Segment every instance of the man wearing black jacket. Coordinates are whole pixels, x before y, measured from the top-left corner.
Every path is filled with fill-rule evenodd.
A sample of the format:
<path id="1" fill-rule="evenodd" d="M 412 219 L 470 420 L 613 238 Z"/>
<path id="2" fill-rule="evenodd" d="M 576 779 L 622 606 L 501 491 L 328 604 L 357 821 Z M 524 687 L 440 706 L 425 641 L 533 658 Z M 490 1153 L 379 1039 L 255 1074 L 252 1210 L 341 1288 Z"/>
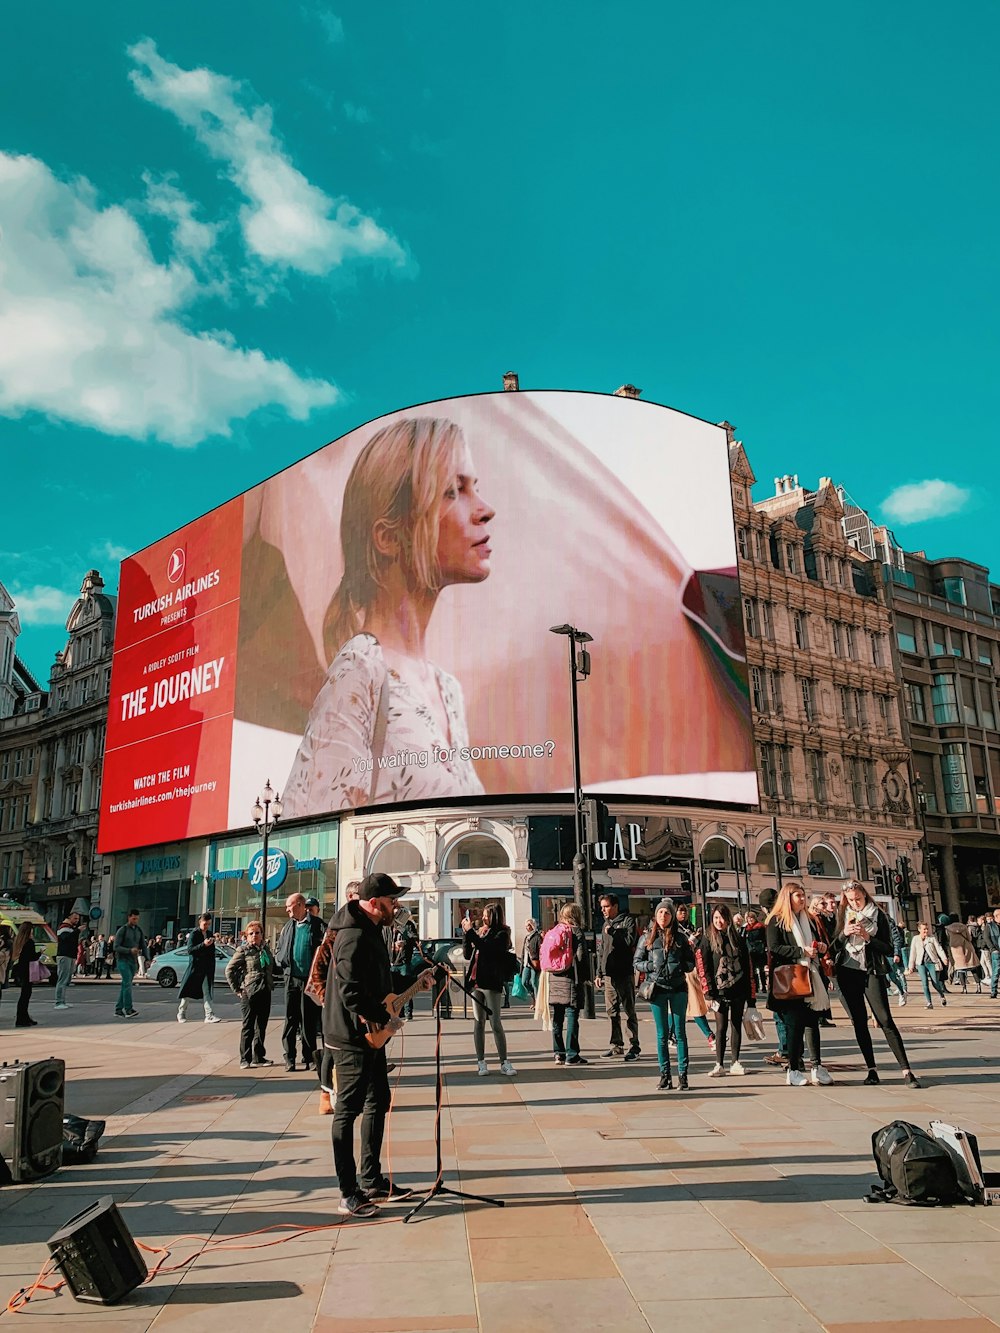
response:
<path id="1" fill-rule="evenodd" d="M 634 956 L 638 938 L 636 922 L 629 912 L 620 912 L 617 897 L 604 893 L 599 900 L 604 919 L 604 926 L 597 940 L 597 966 L 596 987 L 604 990 L 607 1015 L 611 1025 L 610 1048 L 606 1053 L 607 1057 L 623 1056 L 628 1063 L 638 1058 L 640 1050 L 634 979 Z M 630 1039 L 630 1051 L 625 1055 L 621 1017 L 623 1011 L 626 1017 Z"/>
<path id="2" fill-rule="evenodd" d="M 357 901 L 350 901 L 332 917 L 328 927 L 337 932 L 333 947 L 333 963 L 325 993 L 322 1028 L 324 1044 L 334 1052 L 337 1094 L 332 1127 L 334 1165 L 342 1195 L 339 1213 L 360 1218 L 375 1216 L 378 1211 L 371 1199 L 393 1201 L 409 1198 L 413 1191 L 395 1186 L 382 1173 L 380 1155 L 390 1097 L 385 1048 L 375 1049 L 366 1039 L 369 1030 L 388 1026 L 395 1030 L 402 1022 L 391 1016 L 384 1003 L 386 995 L 406 989 L 406 979 L 393 976 L 382 928 L 392 923 L 401 889 L 389 876 L 375 873 L 362 880 Z M 362 1115 L 360 1180 L 354 1153 L 354 1122 Z M 434 984 L 430 970 L 420 978 L 424 989 Z"/>
<path id="3" fill-rule="evenodd" d="M 286 1072 L 294 1072 L 297 1040 L 301 1042 L 303 1061 L 306 1069 L 312 1069 L 317 1059 L 319 1013 L 316 1006 L 306 995 L 305 990 L 315 953 L 323 941 L 325 929 L 322 919 L 311 914 L 301 893 L 292 893 L 286 900 L 285 907 L 289 918 L 278 937 L 274 958 L 285 974 L 285 1019 L 282 1036 Z"/>

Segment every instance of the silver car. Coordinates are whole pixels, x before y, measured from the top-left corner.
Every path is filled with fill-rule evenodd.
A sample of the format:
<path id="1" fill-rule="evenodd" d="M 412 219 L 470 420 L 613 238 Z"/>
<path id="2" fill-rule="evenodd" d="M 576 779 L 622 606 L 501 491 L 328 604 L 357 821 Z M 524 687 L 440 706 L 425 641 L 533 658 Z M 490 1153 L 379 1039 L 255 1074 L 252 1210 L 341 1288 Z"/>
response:
<path id="1" fill-rule="evenodd" d="M 158 982 L 160 986 L 166 989 L 175 987 L 186 972 L 191 958 L 185 948 L 179 948 L 158 955 L 150 964 L 147 970 L 147 978 Z M 235 950 L 230 946 L 216 943 L 216 956 L 215 985 L 225 985 L 225 969 Z"/>

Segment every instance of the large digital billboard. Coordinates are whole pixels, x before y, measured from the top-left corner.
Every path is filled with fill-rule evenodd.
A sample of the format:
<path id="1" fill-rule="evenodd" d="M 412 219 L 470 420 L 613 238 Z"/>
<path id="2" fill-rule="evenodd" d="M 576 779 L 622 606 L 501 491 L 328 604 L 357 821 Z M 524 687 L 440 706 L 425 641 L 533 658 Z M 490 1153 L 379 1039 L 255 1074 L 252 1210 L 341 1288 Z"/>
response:
<path id="1" fill-rule="evenodd" d="M 247 826 L 254 797 L 267 778 L 283 793 L 285 820 L 347 809 L 455 798 L 553 793 L 573 789 L 569 643 L 549 630 L 566 622 L 591 634 L 592 673 L 579 687 L 582 781 L 588 791 L 746 804 L 757 801 L 725 429 L 632 397 L 528 391 L 473 396 L 421 404 L 368 423 L 123 562 L 102 795 L 100 850 L 111 851 Z"/>

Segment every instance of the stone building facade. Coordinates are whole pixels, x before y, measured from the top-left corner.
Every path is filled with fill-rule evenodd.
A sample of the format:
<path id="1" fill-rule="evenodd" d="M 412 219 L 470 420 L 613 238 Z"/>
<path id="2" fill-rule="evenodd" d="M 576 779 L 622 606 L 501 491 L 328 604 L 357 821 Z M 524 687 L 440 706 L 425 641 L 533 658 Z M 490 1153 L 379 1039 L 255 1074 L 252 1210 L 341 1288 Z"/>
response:
<path id="1" fill-rule="evenodd" d="M 0 874 L 4 879 L 1 889 L 36 908 L 54 923 L 73 907 L 101 907 L 103 868 L 96 846 L 101 777 L 114 630 L 115 598 L 106 595 L 99 572 L 88 571 L 67 621 L 68 642 L 53 663 L 48 690 L 26 698 L 17 712 L 0 721 Z"/>

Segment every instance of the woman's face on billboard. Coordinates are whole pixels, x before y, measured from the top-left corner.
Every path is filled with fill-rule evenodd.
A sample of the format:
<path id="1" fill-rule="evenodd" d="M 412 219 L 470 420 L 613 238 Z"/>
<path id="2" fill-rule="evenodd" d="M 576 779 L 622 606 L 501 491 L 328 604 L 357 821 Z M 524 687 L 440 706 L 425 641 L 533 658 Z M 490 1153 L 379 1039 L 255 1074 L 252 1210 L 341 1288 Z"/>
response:
<path id="1" fill-rule="evenodd" d="M 486 526 L 494 516 L 494 512 L 479 495 L 471 454 L 467 447 L 460 457 L 458 474 L 447 486 L 440 511 L 437 550 L 437 560 L 442 585 L 483 581 L 490 574 L 491 546 Z"/>

